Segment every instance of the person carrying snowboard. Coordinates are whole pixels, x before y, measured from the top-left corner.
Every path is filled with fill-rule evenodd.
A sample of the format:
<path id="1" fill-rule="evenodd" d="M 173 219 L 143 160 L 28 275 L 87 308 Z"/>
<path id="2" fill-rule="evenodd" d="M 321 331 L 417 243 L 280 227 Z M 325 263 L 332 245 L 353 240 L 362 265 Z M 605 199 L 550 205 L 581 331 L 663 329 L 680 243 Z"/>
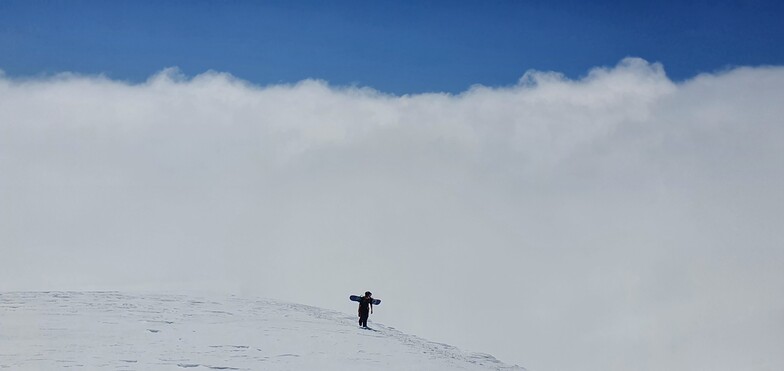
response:
<path id="1" fill-rule="evenodd" d="M 359 318 L 359 323 L 360 327 L 367 328 L 367 322 L 369 314 L 373 313 L 373 300 L 371 292 L 367 291 L 364 296 L 360 299 L 358 312 Z"/>

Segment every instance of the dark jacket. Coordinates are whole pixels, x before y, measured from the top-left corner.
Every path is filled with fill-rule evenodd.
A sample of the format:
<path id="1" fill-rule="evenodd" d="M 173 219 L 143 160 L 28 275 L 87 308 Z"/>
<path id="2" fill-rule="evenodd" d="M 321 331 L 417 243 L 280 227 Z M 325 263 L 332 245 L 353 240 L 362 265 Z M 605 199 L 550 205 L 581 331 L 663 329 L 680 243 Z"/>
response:
<path id="1" fill-rule="evenodd" d="M 359 302 L 359 310 L 362 312 L 368 312 L 372 306 L 372 301 L 373 301 L 372 297 L 368 298 L 366 297 L 362 297 Z"/>

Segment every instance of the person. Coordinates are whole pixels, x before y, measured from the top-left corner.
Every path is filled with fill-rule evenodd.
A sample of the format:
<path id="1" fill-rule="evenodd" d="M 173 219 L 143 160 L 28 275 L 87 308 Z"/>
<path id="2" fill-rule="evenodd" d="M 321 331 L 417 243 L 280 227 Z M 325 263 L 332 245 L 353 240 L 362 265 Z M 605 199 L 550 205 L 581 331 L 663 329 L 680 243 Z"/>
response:
<path id="1" fill-rule="evenodd" d="M 371 292 L 367 291 L 364 296 L 360 299 L 358 312 L 359 316 L 359 323 L 360 327 L 367 328 L 367 322 L 369 314 L 373 313 L 373 300 Z"/>

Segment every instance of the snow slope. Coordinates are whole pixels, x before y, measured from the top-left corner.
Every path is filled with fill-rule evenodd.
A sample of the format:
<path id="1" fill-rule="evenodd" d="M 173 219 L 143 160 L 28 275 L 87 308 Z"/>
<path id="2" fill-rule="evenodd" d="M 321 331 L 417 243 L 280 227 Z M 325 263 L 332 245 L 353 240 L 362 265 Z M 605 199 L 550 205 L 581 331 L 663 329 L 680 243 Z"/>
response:
<path id="1" fill-rule="evenodd" d="M 128 294 L 113 292 L 22 292 L 18 293 L 0 293 L 0 369 L 21 370 L 49 370 L 69 368 L 92 370 L 348 370 L 369 368 L 403 370 L 476 370 L 523 369 L 517 366 L 505 365 L 490 355 L 464 352 L 449 345 L 430 342 L 371 321 L 372 330 L 359 329 L 354 316 L 304 305 L 230 297 L 195 297 L 182 295 Z"/>

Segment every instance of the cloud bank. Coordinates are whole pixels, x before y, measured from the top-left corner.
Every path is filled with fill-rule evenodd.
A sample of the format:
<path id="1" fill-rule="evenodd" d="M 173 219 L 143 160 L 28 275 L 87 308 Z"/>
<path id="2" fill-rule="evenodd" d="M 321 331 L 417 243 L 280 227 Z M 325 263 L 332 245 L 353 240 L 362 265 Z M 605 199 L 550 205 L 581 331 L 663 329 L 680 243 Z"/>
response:
<path id="1" fill-rule="evenodd" d="M 215 290 L 273 297 L 353 312 L 346 295 L 370 289 L 386 301 L 373 318 L 431 339 L 485 352 L 535 370 L 771 370 L 784 368 L 784 275 L 784 146 L 784 67 L 736 68 L 676 84 L 668 79 L 661 66 L 631 57 L 610 68 L 596 68 L 577 81 L 553 73 L 531 71 L 510 87 L 476 86 L 460 94 L 389 95 L 363 87 L 334 87 L 317 80 L 261 88 L 216 71 L 189 78 L 167 69 L 139 85 L 93 76 L 64 75 L 32 79 L 0 78 L 0 290 L 123 289 L 158 290 Z"/>

